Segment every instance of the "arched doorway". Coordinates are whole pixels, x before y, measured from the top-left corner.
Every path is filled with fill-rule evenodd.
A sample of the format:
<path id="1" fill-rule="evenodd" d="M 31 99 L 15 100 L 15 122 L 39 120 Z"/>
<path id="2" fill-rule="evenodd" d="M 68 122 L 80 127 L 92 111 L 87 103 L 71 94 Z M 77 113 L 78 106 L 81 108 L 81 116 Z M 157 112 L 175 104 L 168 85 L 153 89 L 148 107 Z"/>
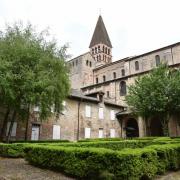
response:
<path id="1" fill-rule="evenodd" d="M 126 128 L 126 137 L 139 137 L 139 129 L 138 124 L 136 119 L 132 118 L 131 118 L 127 120 L 125 130 Z"/>
<path id="2" fill-rule="evenodd" d="M 161 122 L 159 118 L 152 118 L 150 122 L 150 135 L 153 136 L 163 136 L 163 131 Z"/>

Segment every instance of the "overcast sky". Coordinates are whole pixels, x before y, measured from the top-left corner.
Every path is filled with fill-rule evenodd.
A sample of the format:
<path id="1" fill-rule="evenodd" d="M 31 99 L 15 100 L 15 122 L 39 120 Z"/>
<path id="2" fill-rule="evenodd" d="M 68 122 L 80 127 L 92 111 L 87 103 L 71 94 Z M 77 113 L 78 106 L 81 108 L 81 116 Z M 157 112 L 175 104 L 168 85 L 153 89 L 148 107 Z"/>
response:
<path id="1" fill-rule="evenodd" d="M 98 18 L 100 11 L 113 46 L 113 61 L 117 60 L 124 57 L 141 54 L 161 47 L 175 43 L 180 41 L 180 0 L 0 0 L 0 28 L 2 29 L 6 23 L 10 23 L 21 20 L 25 23 L 29 21 L 39 29 L 37 30 L 42 30 L 48 27 L 50 28 L 50 32 L 58 41 L 60 45 L 64 44 L 68 42 L 70 44 L 69 53 L 74 57 L 88 51 L 89 44 Z"/>

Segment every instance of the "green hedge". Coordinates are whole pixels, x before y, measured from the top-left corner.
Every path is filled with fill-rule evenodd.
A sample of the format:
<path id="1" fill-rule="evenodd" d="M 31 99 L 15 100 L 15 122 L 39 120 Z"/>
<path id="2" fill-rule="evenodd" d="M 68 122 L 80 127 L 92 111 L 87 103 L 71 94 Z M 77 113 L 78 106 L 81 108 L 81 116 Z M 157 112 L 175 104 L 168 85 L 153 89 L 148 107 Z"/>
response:
<path id="1" fill-rule="evenodd" d="M 158 136 L 154 137 L 150 136 L 152 137 L 137 137 L 122 139 L 124 138 L 89 138 L 80 140 L 77 142 L 90 142 L 99 141 L 97 142 L 102 141 L 115 141 L 130 140 L 147 140 L 151 141 L 156 139 L 160 140 L 161 138 L 161 140 L 166 139 L 172 139 L 169 137 L 156 137 Z"/>
<path id="2" fill-rule="evenodd" d="M 28 141 L 22 140 L 16 141 L 12 141 L 9 143 L 60 143 L 71 142 L 68 140 L 55 140 L 49 139 L 51 140 L 37 140 L 39 141 L 31 140 L 26 140 Z"/>
<path id="3" fill-rule="evenodd" d="M 161 145 L 152 145 L 145 148 L 148 149 L 152 149 L 156 150 L 158 158 L 158 165 L 157 163 L 158 170 L 158 174 L 162 174 L 167 170 L 176 170 L 180 168 L 180 143 L 176 144 L 172 144 Z"/>
<path id="4" fill-rule="evenodd" d="M 137 149 L 124 149 L 124 151 L 114 151 L 109 149 L 99 148 L 85 148 L 71 147 L 51 146 L 33 145 L 25 147 L 25 154 L 26 160 L 35 165 L 41 166 L 47 168 L 54 169 L 65 173 L 72 176 L 80 178 L 101 179 L 117 179 L 138 180 L 142 178 L 146 179 L 150 178 L 151 179 L 157 174 L 161 174 L 167 170 L 175 170 L 180 168 L 180 144 L 165 144 L 163 145 L 157 145 L 149 146 L 145 148 Z"/>
<path id="5" fill-rule="evenodd" d="M 0 143 L 0 156 L 5 157 L 11 157 L 16 158 L 25 156 L 24 155 L 24 150 L 25 144 L 8 144 Z"/>
<path id="6" fill-rule="evenodd" d="M 114 150 L 121 150 L 125 148 L 134 148 L 132 149 L 139 148 L 143 148 L 143 147 L 155 144 L 160 144 L 171 143 L 172 141 L 173 140 L 165 141 L 159 141 L 141 140 L 124 140 L 122 141 L 101 141 L 87 142 L 69 143 L 59 143 L 61 144 L 53 143 L 50 145 L 54 146 L 58 146 L 56 145 L 67 147 L 77 147 L 86 148 L 90 147 L 97 148 L 104 148 Z M 48 145 L 47 143 L 46 145 Z"/>
<path id="7" fill-rule="evenodd" d="M 122 138 L 89 138 L 85 139 L 82 139 L 77 142 L 90 142 L 99 141 L 97 142 L 104 141 L 121 141 L 125 139 Z"/>
<path id="8" fill-rule="evenodd" d="M 57 170 L 65 173 L 72 176 L 80 178 L 97 179 L 110 179 L 108 178 L 115 179 L 139 179 L 144 176 L 151 178 L 156 174 L 157 170 L 156 166 L 157 162 L 156 152 L 150 149 L 146 149 L 126 150 L 125 152 L 121 152 L 100 148 L 88 148 L 66 147 L 57 147 L 47 146 L 47 147 L 40 145 L 34 145 L 25 148 L 25 156 L 27 161 L 34 165 Z"/>

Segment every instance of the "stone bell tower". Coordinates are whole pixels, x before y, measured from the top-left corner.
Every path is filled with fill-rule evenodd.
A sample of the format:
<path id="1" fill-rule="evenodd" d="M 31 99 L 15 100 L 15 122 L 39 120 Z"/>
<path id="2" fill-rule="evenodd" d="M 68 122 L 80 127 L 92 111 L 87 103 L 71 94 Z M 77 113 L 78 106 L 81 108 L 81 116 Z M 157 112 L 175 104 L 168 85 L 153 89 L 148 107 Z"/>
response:
<path id="1" fill-rule="evenodd" d="M 92 55 L 95 60 L 97 65 L 103 65 L 112 62 L 112 45 L 110 40 L 105 26 L 101 15 L 100 15 L 97 22 L 92 38 L 89 46 L 91 55 Z"/>

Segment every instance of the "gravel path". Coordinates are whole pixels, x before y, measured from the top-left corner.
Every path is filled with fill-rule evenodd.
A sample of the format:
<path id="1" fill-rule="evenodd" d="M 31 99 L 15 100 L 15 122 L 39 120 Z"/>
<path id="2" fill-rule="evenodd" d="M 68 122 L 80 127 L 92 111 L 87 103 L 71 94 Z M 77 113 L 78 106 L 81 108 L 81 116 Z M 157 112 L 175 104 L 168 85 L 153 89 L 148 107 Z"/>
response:
<path id="1" fill-rule="evenodd" d="M 43 169 L 38 168 L 30 165 L 23 159 L 14 159 L 4 158 L 0 158 L 0 180 L 72 180 L 74 179 L 65 176 L 60 173 L 54 172 L 49 170 Z"/>
<path id="2" fill-rule="evenodd" d="M 180 171 L 176 171 L 178 172 L 170 172 L 162 176 L 157 177 L 156 180 L 180 180 Z"/>

